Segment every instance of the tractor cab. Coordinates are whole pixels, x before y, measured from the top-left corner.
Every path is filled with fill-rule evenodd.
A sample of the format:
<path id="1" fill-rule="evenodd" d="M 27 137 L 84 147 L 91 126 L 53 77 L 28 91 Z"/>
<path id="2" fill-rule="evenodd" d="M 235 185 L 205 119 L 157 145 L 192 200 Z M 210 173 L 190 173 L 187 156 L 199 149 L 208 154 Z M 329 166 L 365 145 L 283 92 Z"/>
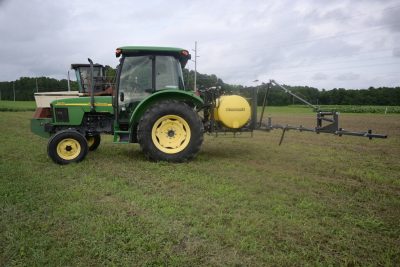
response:
<path id="1" fill-rule="evenodd" d="M 158 92 L 176 90 L 185 91 L 184 81 L 182 71 L 190 57 L 189 51 L 179 48 L 126 46 L 128 47 L 121 47 L 116 50 L 116 56 L 120 57 L 120 64 L 118 70 L 118 85 L 117 100 L 115 104 L 117 108 L 118 119 L 123 123 L 127 121 L 132 113 L 142 100 Z"/>
<path id="2" fill-rule="evenodd" d="M 106 71 L 104 66 L 100 64 L 93 64 L 93 82 L 94 82 L 93 86 L 94 94 L 97 95 L 112 95 L 112 81 L 106 77 Z M 81 93 L 84 95 L 89 95 L 91 86 L 91 73 L 90 64 L 72 64 L 71 67 L 75 72 L 80 94 Z"/>

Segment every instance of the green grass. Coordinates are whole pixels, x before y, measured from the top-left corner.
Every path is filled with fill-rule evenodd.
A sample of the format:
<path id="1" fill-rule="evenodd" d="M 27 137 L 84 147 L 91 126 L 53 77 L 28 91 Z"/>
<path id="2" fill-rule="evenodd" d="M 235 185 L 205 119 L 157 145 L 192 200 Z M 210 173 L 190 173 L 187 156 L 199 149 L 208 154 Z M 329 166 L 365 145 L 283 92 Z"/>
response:
<path id="1" fill-rule="evenodd" d="M 33 111 L 37 108 L 36 107 L 35 101 L 6 101 L 2 100 L 1 102 L 0 100 L 0 111 Z"/>
<path id="2" fill-rule="evenodd" d="M 306 106 L 298 105 L 293 105 L 289 106 L 269 106 L 265 107 L 264 115 L 271 114 L 285 114 L 289 113 L 294 114 L 314 114 L 313 109 Z M 262 110 L 262 107 L 258 107 L 258 110 L 259 114 Z"/>
<path id="3" fill-rule="evenodd" d="M 365 130 L 366 125 L 390 135 L 388 140 L 372 140 L 354 137 L 338 137 L 320 134 L 288 132 L 282 146 L 278 146 L 280 131 L 256 132 L 253 138 L 239 138 L 206 136 L 202 151 L 194 161 L 182 164 L 154 163 L 146 161 L 137 145 L 113 145 L 110 136 L 103 136 L 103 141 L 98 150 L 90 153 L 82 163 L 65 166 L 55 165 L 46 155 L 47 141 L 30 133 L 29 122 L 32 112 L 1 112 L 0 187 L 0 266 L 41 266 L 45 265 L 92 266 L 104 265 L 139 266 L 282 266 L 320 265 L 395 266 L 400 263 L 400 116 L 367 115 L 343 116 L 343 124 Z M 300 124 L 304 121 L 312 127 L 315 120 L 310 114 L 295 115 L 277 110 L 274 121 Z"/>
<path id="4" fill-rule="evenodd" d="M 322 105 L 320 106 L 321 110 L 335 110 L 342 113 L 366 113 L 387 114 L 400 114 L 400 106 L 379 106 L 359 105 Z M 303 108 L 310 109 L 308 106 L 302 105 L 292 105 L 287 107 L 292 108 L 297 110 L 295 111 L 301 111 L 297 109 L 299 109 Z"/>

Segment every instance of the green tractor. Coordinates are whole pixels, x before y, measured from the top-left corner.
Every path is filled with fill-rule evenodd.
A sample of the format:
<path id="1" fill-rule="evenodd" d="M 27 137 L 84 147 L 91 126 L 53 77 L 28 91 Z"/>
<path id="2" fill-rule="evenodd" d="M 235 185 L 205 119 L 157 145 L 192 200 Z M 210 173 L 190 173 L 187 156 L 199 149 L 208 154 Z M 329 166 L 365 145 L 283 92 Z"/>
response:
<path id="1" fill-rule="evenodd" d="M 193 158 L 198 152 L 203 140 L 203 124 L 196 110 L 203 105 L 203 100 L 192 91 L 186 89 L 183 80 L 182 69 L 190 58 L 189 51 L 180 48 L 127 46 L 116 49 L 116 56 L 121 58 L 117 71 L 116 84 L 111 95 L 100 95 L 96 94 L 94 70 L 96 66 L 90 61 L 89 65 L 73 65 L 74 69 L 87 67 L 91 68 L 88 86 L 90 96 L 84 96 L 56 99 L 50 102 L 50 107 L 38 107 L 31 122 L 31 128 L 34 133 L 41 136 L 50 138 L 47 149 L 49 157 L 58 164 L 66 164 L 83 160 L 89 151 L 95 150 L 101 142 L 101 134 L 114 134 L 114 143 L 139 143 L 143 151 L 148 158 L 156 161 L 163 160 L 175 162 L 180 162 Z"/>
<path id="2" fill-rule="evenodd" d="M 106 78 L 103 65 L 95 64 L 89 59 L 90 64 L 73 64 L 72 68 L 76 72 L 79 85 L 79 92 L 59 92 L 62 94 L 52 94 L 42 93 L 35 94 L 37 108 L 31 123 L 31 130 L 36 134 L 49 139 L 47 150 L 50 158 L 58 164 L 66 164 L 83 160 L 89 151 L 95 151 L 101 142 L 101 134 L 112 134 L 114 143 L 139 143 L 146 157 L 155 161 L 181 162 L 194 158 L 199 151 L 203 140 L 203 133 L 233 133 L 233 135 L 260 130 L 270 131 L 274 129 L 282 129 L 281 144 L 286 130 L 308 131 L 318 133 L 330 133 L 338 136 L 347 135 L 386 139 L 387 135 L 373 134 L 371 130 L 364 132 L 347 131 L 339 127 L 339 113 L 335 111 L 323 111 L 290 91 L 273 80 L 265 85 L 261 117 L 257 120 L 257 97 L 260 92 L 256 88 L 248 89 L 248 98 L 238 95 L 225 93 L 218 87 L 204 88 L 196 92 L 185 88 L 182 71 L 191 56 L 188 51 L 181 48 L 128 46 L 118 48 L 115 55 L 120 58 L 114 85 Z M 286 92 L 317 111 L 317 125 L 313 128 L 274 124 L 269 117 L 267 125 L 262 121 L 269 92 L 274 87 Z"/>

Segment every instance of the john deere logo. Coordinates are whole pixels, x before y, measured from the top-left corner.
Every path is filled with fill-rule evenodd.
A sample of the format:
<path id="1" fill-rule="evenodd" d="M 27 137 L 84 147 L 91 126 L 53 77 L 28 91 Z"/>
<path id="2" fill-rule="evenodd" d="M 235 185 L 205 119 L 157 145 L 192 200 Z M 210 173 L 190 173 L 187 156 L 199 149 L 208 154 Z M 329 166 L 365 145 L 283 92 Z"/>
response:
<path id="1" fill-rule="evenodd" d="M 226 108 L 226 111 L 245 111 L 245 108 Z"/>

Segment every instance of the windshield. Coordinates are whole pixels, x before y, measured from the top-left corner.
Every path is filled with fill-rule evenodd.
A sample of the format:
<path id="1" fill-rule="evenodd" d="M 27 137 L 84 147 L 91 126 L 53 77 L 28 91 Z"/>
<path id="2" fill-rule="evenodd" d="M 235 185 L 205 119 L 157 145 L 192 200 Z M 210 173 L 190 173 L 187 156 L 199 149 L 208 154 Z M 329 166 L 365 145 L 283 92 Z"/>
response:
<path id="1" fill-rule="evenodd" d="M 90 72 L 90 67 L 86 67 L 80 66 L 76 71 L 77 78 L 78 82 L 80 82 L 82 86 L 82 92 L 89 92 L 91 79 Z M 93 70 L 93 75 L 95 79 L 98 77 L 102 77 L 102 68 L 100 67 L 94 67 Z M 95 83 L 95 92 L 97 88 Z"/>
<path id="2" fill-rule="evenodd" d="M 152 92 L 152 61 L 151 57 L 147 56 L 139 56 L 137 57 L 129 57 L 125 58 L 122 67 L 120 76 L 119 91 L 124 94 L 125 102 L 131 102 L 136 99 L 140 99 Z"/>
<path id="3" fill-rule="evenodd" d="M 180 85 L 180 80 L 182 80 L 182 73 L 179 61 L 173 57 L 169 56 L 156 56 L 156 90 L 167 89 L 180 89 L 178 88 L 184 89 Z"/>
<path id="4" fill-rule="evenodd" d="M 184 89 L 183 78 L 181 66 L 178 60 L 172 56 L 152 55 L 146 55 L 144 56 L 139 56 L 125 57 L 123 60 L 119 81 L 119 93 L 124 95 L 123 100 L 119 100 L 121 106 L 127 105 L 133 102 L 140 101 L 155 91 L 167 89 Z"/>

